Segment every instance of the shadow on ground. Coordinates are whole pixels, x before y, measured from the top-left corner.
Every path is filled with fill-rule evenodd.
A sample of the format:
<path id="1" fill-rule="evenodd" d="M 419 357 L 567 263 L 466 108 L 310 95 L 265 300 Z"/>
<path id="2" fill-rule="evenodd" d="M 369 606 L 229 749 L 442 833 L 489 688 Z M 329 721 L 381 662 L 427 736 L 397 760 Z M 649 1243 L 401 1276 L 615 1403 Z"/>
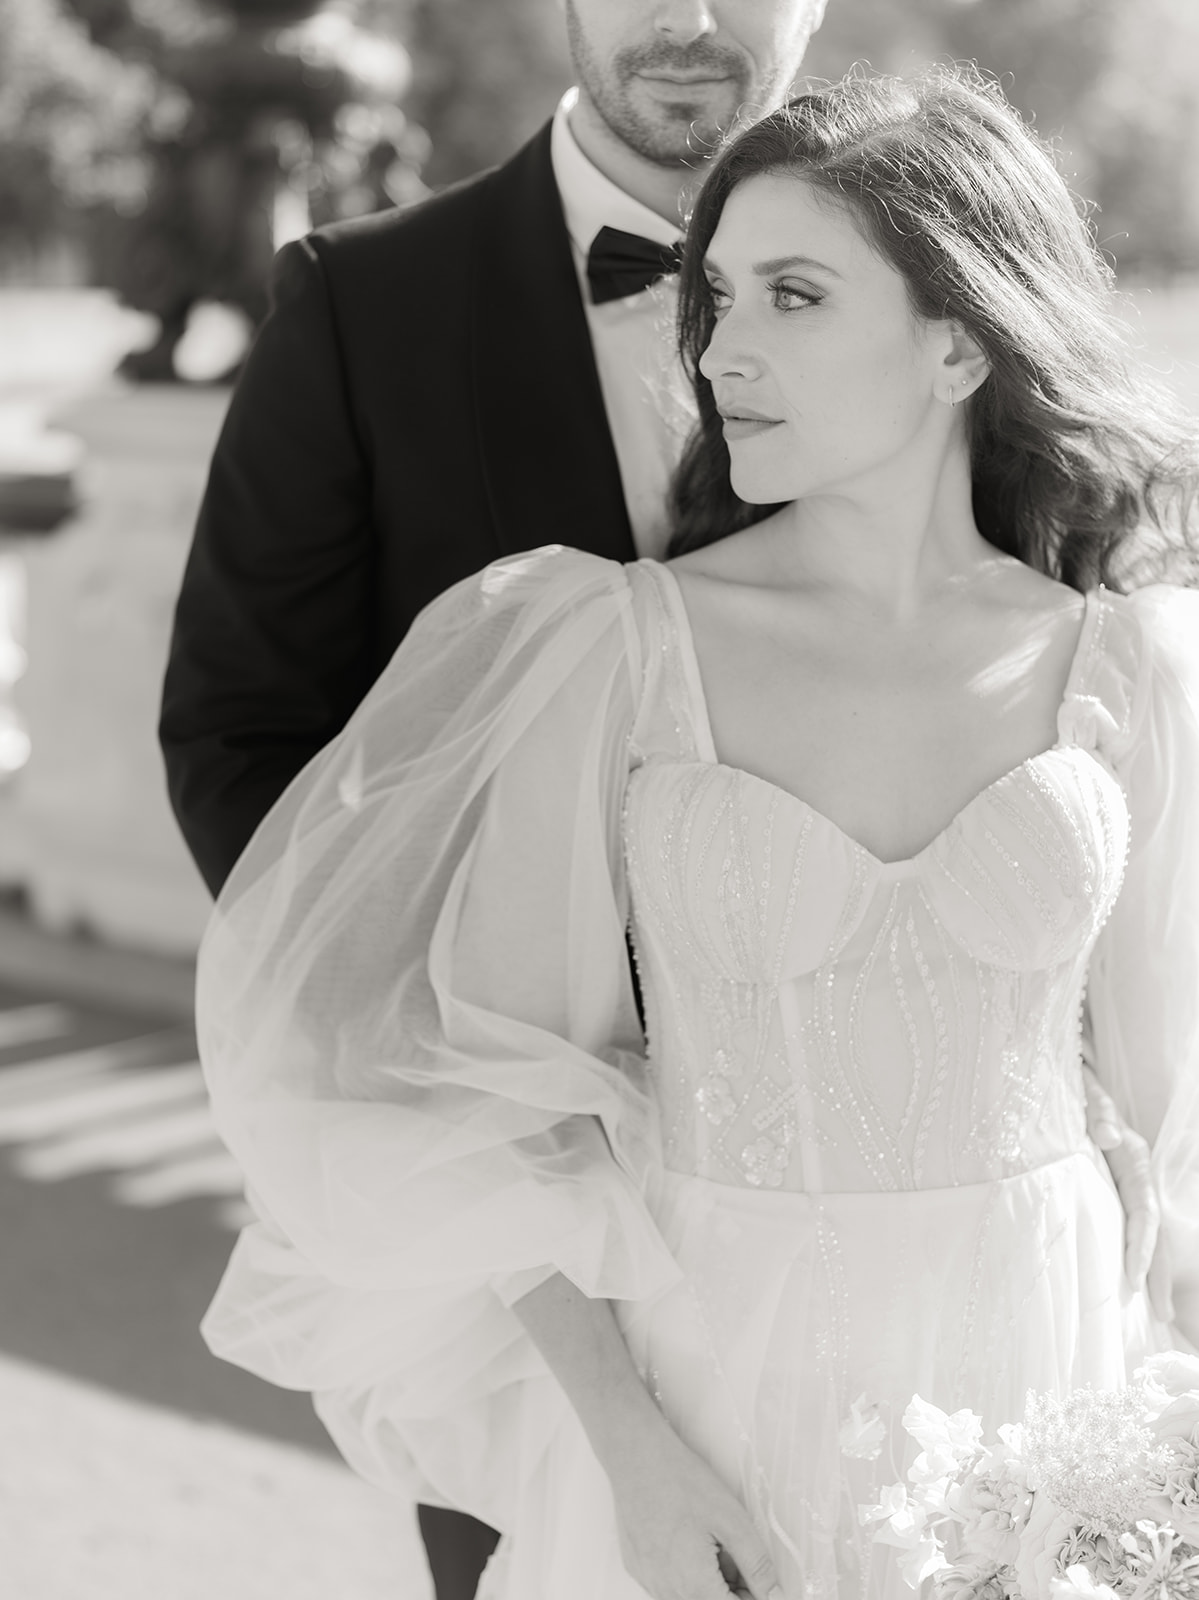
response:
<path id="1" fill-rule="evenodd" d="M 233 1234 L 214 1218 L 214 1201 L 201 1197 L 143 1210 L 113 1204 L 102 1175 L 43 1184 L 15 1176 L 6 1158 L 0 1162 L 0 1211 L 8 1221 L 0 1234 L 0 1284 L 4 1285 L 0 1346 L 6 1353 L 153 1404 L 202 1416 L 320 1452 L 336 1455 L 306 1396 L 279 1390 L 211 1357 L 197 1329 L 230 1252 Z"/>
<path id="2" fill-rule="evenodd" d="M 157 1019 L 74 1001 L 63 1005 L 65 1034 L 4 1044 L 3 1027 L 53 1009 L 46 996 L 0 983 L 0 1266 L 0 1352 L 157 1406 L 211 1419 L 324 1454 L 336 1455 L 306 1396 L 277 1389 L 211 1356 L 197 1329 L 233 1247 L 237 1176 L 211 1130 L 190 1027 L 172 1018 Z"/>

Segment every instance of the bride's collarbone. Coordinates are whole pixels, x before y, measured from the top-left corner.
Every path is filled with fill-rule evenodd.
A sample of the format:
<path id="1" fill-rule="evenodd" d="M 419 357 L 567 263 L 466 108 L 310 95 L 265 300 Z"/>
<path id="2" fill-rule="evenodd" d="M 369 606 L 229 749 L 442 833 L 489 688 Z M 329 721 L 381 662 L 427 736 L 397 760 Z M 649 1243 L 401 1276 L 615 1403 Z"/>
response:
<path id="1" fill-rule="evenodd" d="M 712 739 L 717 759 L 726 766 L 752 775 L 804 802 L 881 860 L 905 859 L 918 853 L 978 796 L 1000 778 L 1054 742 L 1054 729 L 1035 723 L 1026 729 L 1007 729 L 999 742 L 991 731 L 980 734 L 979 721 L 945 705 L 903 705 L 889 696 L 884 707 L 833 703 L 817 712 L 797 702 L 783 709 L 761 694 L 756 700 L 710 710 Z"/>
<path id="2" fill-rule="evenodd" d="M 1035 662 L 1027 648 L 995 661 L 984 650 L 961 657 L 909 659 L 863 640 L 857 650 L 848 640 L 825 652 L 812 646 L 781 648 L 776 640 L 746 632 L 738 640 L 713 638 L 700 667 L 713 746 L 720 763 L 750 773 L 811 806 L 881 859 L 901 859 L 917 853 L 992 783 L 1056 742 L 1058 709 L 1071 653 L 1046 645 Z"/>
<path id="3" fill-rule="evenodd" d="M 1057 714 L 1082 637 L 1082 597 L 1030 569 L 1022 569 L 960 603 L 948 604 L 923 626 L 903 628 L 828 603 L 818 595 L 738 582 L 717 574 L 684 574 L 684 599 L 715 756 L 724 765 L 746 771 L 805 802 L 882 859 L 907 858 L 937 836 L 977 795 L 1057 741 Z"/>

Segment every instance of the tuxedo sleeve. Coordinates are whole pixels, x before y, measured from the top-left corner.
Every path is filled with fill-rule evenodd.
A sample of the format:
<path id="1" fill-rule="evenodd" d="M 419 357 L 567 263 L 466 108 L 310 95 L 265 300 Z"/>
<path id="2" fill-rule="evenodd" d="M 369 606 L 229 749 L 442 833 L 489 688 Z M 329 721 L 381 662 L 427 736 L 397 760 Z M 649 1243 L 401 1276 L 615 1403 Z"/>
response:
<path id="1" fill-rule="evenodd" d="M 317 245 L 306 239 L 281 250 L 274 268 L 271 309 L 240 377 L 215 452 L 177 607 L 164 688 L 160 729 L 171 803 L 198 868 L 215 894 L 263 816 L 299 769 L 342 727 L 374 677 L 369 627 L 374 560 L 369 463 L 354 426 L 335 320 Z"/>

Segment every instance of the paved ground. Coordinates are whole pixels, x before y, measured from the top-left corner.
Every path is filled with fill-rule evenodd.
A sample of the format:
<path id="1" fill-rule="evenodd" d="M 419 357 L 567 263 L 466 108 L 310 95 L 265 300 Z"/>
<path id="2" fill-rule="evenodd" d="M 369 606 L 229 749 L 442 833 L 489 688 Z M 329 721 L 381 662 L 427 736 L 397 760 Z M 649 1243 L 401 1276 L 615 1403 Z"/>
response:
<path id="1" fill-rule="evenodd" d="M 210 1128 L 186 1005 L 190 974 L 182 963 L 159 962 L 37 935 L 12 914 L 0 915 L 0 1328 L 0 1575 L 4 1600 L 428 1600 L 430 1590 L 409 1507 L 385 1500 L 350 1475 L 335 1456 L 304 1397 L 280 1392 L 210 1358 L 195 1330 L 243 1216 L 238 1176 Z"/>
<path id="2" fill-rule="evenodd" d="M 343 1468 L 303 1396 L 280 1392 L 211 1358 L 196 1327 L 228 1255 L 242 1211 L 238 1178 L 208 1122 L 190 1026 L 191 973 L 187 964 L 45 935 L 0 898 L 0 1418 L 0 1600 L 429 1600 L 430 1586 L 410 1507 L 384 1500 Z M 101 291 L 0 291 L 0 464 L 20 458 L 24 439 L 64 402 L 87 391 L 154 330 Z"/>

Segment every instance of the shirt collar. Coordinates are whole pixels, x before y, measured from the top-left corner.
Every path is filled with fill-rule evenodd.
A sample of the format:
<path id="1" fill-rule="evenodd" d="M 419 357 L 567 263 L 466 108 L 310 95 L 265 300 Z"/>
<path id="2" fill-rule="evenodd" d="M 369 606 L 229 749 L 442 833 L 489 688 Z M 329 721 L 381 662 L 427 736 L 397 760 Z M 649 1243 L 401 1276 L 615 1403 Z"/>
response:
<path id="1" fill-rule="evenodd" d="M 585 257 L 597 233 L 605 226 L 640 235 L 657 243 L 668 245 L 678 242 L 682 224 L 673 225 L 621 189 L 596 168 L 581 150 L 569 126 L 568 115 L 577 100 L 578 89 L 572 88 L 563 97 L 556 110 L 551 130 L 551 164 L 562 202 L 567 231 L 576 249 Z"/>

